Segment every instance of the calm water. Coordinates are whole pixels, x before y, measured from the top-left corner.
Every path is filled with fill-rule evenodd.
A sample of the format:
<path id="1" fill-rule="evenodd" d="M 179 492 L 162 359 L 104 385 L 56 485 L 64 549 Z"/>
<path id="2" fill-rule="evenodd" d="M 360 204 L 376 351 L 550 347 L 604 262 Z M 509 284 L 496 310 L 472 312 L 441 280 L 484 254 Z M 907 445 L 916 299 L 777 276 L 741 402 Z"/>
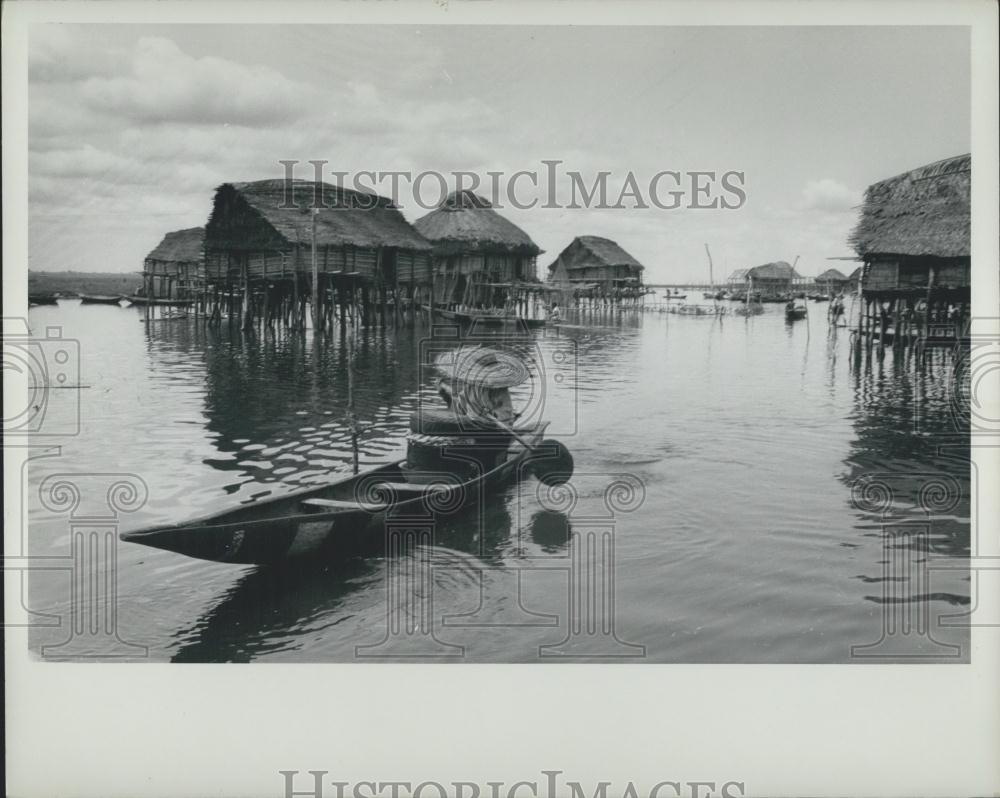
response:
<path id="1" fill-rule="evenodd" d="M 350 661 L 420 655 L 489 662 L 535 662 L 545 653 L 582 659 L 598 653 L 637 662 L 834 662 L 879 660 L 852 656 L 852 647 L 879 642 L 888 622 L 895 635 L 857 653 L 968 658 L 968 637 L 960 619 L 969 609 L 969 464 L 951 400 L 951 352 L 933 351 L 921 367 L 913 356 L 853 361 L 846 330 L 827 331 L 824 305 L 807 320 L 787 326 L 779 304 L 760 317 L 711 319 L 652 313 L 593 318 L 559 332 L 540 331 L 521 345 L 534 349 L 545 372 L 518 401 L 532 403 L 544 393 L 551 430 L 576 457 L 575 502 L 528 480 L 486 504 L 440 524 L 433 547 L 345 563 L 310 563 L 280 570 L 207 563 L 131 544 L 117 545 L 118 635 L 160 661 Z M 122 516 L 122 529 L 190 518 L 350 472 L 345 343 L 285 335 L 247 336 L 225 325 L 215 331 L 188 320 L 143 324 L 141 310 L 64 302 L 28 314 L 35 335 L 56 324 L 81 347 L 80 435 L 58 439 L 62 455 L 35 459 L 30 470 L 30 554 L 62 557 L 70 553 L 69 517 L 41 505 L 38 486 L 52 473 L 135 474 L 149 487 L 142 509 Z M 396 459 L 404 453 L 408 416 L 420 400 L 434 402 L 433 373 L 420 367 L 431 331 L 423 321 L 414 328 L 360 331 L 357 340 L 355 395 L 362 433 L 361 467 Z M 70 573 L 35 572 L 25 602 L 35 612 L 65 617 L 70 605 Z M 432 633 L 389 634 L 397 613 L 428 605 Z M 586 574 L 613 574 L 613 605 L 603 611 Z M 68 639 L 66 624 L 33 632 L 33 649 Z M 605 497 L 611 484 L 639 485 L 645 492 L 617 493 L 611 517 Z M 430 570 L 430 585 L 397 578 Z M 584 586 L 583 609 L 569 599 Z"/>

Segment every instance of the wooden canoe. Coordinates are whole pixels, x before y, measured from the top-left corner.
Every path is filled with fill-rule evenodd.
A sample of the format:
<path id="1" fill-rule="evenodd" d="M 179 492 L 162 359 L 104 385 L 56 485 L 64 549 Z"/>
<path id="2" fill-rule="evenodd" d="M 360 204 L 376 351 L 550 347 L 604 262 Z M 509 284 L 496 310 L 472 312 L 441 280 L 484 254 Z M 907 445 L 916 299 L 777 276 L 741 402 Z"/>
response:
<path id="1" fill-rule="evenodd" d="M 515 440 L 497 458 L 498 466 L 464 482 L 453 474 L 421 474 L 419 480 L 403 469 L 405 461 L 388 464 L 320 486 L 246 504 L 239 507 L 183 523 L 122 532 L 120 539 L 201 559 L 221 562 L 266 565 L 301 557 L 341 558 L 380 551 L 384 544 L 387 524 L 396 520 L 411 527 L 433 524 L 436 517 L 453 514 L 527 472 L 530 459 L 545 459 L 547 443 L 532 451 Z M 521 429 L 521 437 L 534 448 L 540 446 L 547 422 L 527 432 Z"/>
<path id="2" fill-rule="evenodd" d="M 194 300 L 186 299 L 155 298 L 136 296 L 128 296 L 124 298 L 132 305 L 141 306 L 189 306 L 194 304 Z"/>
<path id="3" fill-rule="evenodd" d="M 511 326 L 516 327 L 520 326 L 530 329 L 542 328 L 546 326 L 546 320 L 529 318 L 513 315 L 494 314 L 486 312 L 473 312 L 455 311 L 442 308 L 434 308 L 435 316 L 464 325 L 475 325 L 479 327 L 500 327 Z M 422 310 L 429 311 L 429 306 L 421 305 Z"/>
<path id="4" fill-rule="evenodd" d="M 82 304 L 94 304 L 115 305 L 119 305 L 121 298 L 120 296 L 94 295 L 79 294 Z"/>

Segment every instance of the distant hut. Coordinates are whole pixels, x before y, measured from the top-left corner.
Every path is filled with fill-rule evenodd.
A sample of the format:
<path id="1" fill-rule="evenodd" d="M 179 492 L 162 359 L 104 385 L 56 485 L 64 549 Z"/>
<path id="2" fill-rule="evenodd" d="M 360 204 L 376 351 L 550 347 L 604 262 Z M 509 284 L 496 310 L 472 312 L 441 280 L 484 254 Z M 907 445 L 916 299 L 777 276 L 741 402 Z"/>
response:
<path id="1" fill-rule="evenodd" d="M 759 290 L 761 294 L 774 296 L 791 292 L 793 288 L 793 282 L 800 278 L 791 265 L 784 261 L 777 261 L 750 268 L 747 274 L 747 278 L 752 280 L 755 290 Z"/>
<path id="2" fill-rule="evenodd" d="M 431 245 L 407 221 L 389 199 L 328 184 L 302 180 L 271 179 L 252 182 L 223 184 L 217 189 L 205 236 L 207 279 L 217 287 L 240 287 L 245 298 L 257 290 L 267 295 L 267 303 L 292 301 L 298 314 L 306 294 L 312 291 L 312 251 L 315 243 L 320 303 L 335 291 L 341 304 L 360 301 L 366 316 L 378 296 L 384 314 L 389 291 L 401 300 L 403 292 L 431 283 Z M 314 218 L 312 207 L 320 207 Z"/>
<path id="3" fill-rule="evenodd" d="M 896 341 L 902 337 L 896 333 L 922 334 L 931 322 L 946 322 L 956 330 L 968 316 L 970 297 L 970 200 L 971 156 L 967 154 L 939 161 L 873 184 L 867 189 L 859 221 L 849 240 L 864 264 L 861 274 L 862 298 L 866 311 L 861 318 L 863 332 L 874 332 L 876 326 L 883 341 L 890 332 Z"/>
<path id="4" fill-rule="evenodd" d="M 414 222 L 415 229 L 433 245 L 433 270 L 436 301 L 451 304 L 502 306 L 511 298 L 520 298 L 529 283 L 537 283 L 537 257 L 542 251 L 523 230 L 499 214 L 486 199 L 468 190 L 450 193 L 438 208 Z"/>
<path id="5" fill-rule="evenodd" d="M 815 278 L 815 282 L 818 287 L 831 293 L 839 292 L 847 286 L 850 279 L 834 267 L 823 272 Z"/>
<path id="6" fill-rule="evenodd" d="M 747 282 L 747 276 L 749 269 L 735 269 L 727 280 L 727 284 L 733 289 L 740 289 L 745 287 Z"/>
<path id="7" fill-rule="evenodd" d="M 158 245 L 144 259 L 142 295 L 153 298 L 184 299 L 193 298 L 204 276 L 205 258 L 204 254 L 205 230 L 202 226 L 167 233 Z"/>
<path id="8" fill-rule="evenodd" d="M 595 236 L 581 236 L 574 239 L 548 268 L 548 281 L 553 287 L 563 289 L 579 288 L 594 289 L 605 296 L 625 290 L 638 293 L 641 288 L 644 266 L 612 240 Z"/>
<path id="9" fill-rule="evenodd" d="M 729 282 L 733 290 L 748 290 L 751 286 L 755 294 L 764 298 L 772 298 L 792 292 L 794 283 L 801 279 L 792 266 L 784 261 L 777 261 L 746 269 L 737 270 L 729 277 Z"/>

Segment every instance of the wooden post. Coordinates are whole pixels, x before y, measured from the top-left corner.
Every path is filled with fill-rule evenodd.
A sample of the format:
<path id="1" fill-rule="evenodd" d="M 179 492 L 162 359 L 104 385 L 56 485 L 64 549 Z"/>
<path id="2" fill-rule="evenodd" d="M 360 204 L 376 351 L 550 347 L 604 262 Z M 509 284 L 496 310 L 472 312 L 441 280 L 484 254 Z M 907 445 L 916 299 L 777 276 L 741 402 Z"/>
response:
<path id="1" fill-rule="evenodd" d="M 242 321 L 242 329 L 247 330 L 251 328 L 252 324 L 252 305 L 247 260 L 245 255 L 241 267 L 242 297 L 241 309 Z"/>
<path id="2" fill-rule="evenodd" d="M 929 269 L 925 303 L 926 306 L 924 312 L 924 336 L 926 336 L 929 329 L 931 301 L 935 275 L 935 271 L 933 266 L 930 266 Z"/>
<path id="3" fill-rule="evenodd" d="M 399 256 L 397 251 L 394 273 L 394 322 L 398 327 L 402 319 L 402 304 L 400 292 L 399 271 Z"/>
<path id="4" fill-rule="evenodd" d="M 433 324 L 434 311 L 436 294 L 435 277 L 435 269 L 436 265 L 433 257 L 428 255 L 430 266 L 430 289 L 429 312 L 428 316 L 430 324 Z"/>
<path id="5" fill-rule="evenodd" d="M 318 332 L 320 328 L 320 301 L 318 267 L 317 244 L 317 221 L 319 212 L 319 208 L 312 208 L 311 231 L 311 254 L 312 298 L 312 323 L 314 334 Z"/>
<path id="6" fill-rule="evenodd" d="M 298 273 L 299 248 L 296 244 L 293 263 L 292 280 L 292 288 L 291 327 L 297 331 L 299 328 L 299 296 Z"/>

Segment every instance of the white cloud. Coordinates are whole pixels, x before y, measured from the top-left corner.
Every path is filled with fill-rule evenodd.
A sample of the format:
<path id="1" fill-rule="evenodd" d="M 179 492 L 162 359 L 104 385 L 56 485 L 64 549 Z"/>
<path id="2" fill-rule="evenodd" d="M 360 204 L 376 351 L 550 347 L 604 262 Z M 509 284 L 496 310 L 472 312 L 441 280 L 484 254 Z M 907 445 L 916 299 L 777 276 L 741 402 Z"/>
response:
<path id="1" fill-rule="evenodd" d="M 827 178 L 808 182 L 804 188 L 802 194 L 805 208 L 826 211 L 847 211 L 857 206 L 861 200 L 859 194 L 836 180 Z"/>
<path id="2" fill-rule="evenodd" d="M 32 83 L 70 83 L 97 75 L 112 75 L 119 71 L 127 54 L 123 49 L 113 46 L 102 40 L 92 26 L 56 24 L 38 24 L 31 27 L 29 42 L 29 78 Z"/>
<path id="3" fill-rule="evenodd" d="M 279 72 L 267 67 L 245 65 L 212 56 L 195 58 L 182 51 L 172 40 L 160 37 L 145 37 L 138 40 L 132 59 L 131 75 L 124 77 L 91 77 L 83 83 L 83 97 L 92 107 L 124 116 L 136 121 L 153 123 L 176 122 L 199 124 L 225 123 L 238 125 L 271 126 L 284 125 L 306 113 L 313 96 L 309 87 L 288 79 Z"/>

